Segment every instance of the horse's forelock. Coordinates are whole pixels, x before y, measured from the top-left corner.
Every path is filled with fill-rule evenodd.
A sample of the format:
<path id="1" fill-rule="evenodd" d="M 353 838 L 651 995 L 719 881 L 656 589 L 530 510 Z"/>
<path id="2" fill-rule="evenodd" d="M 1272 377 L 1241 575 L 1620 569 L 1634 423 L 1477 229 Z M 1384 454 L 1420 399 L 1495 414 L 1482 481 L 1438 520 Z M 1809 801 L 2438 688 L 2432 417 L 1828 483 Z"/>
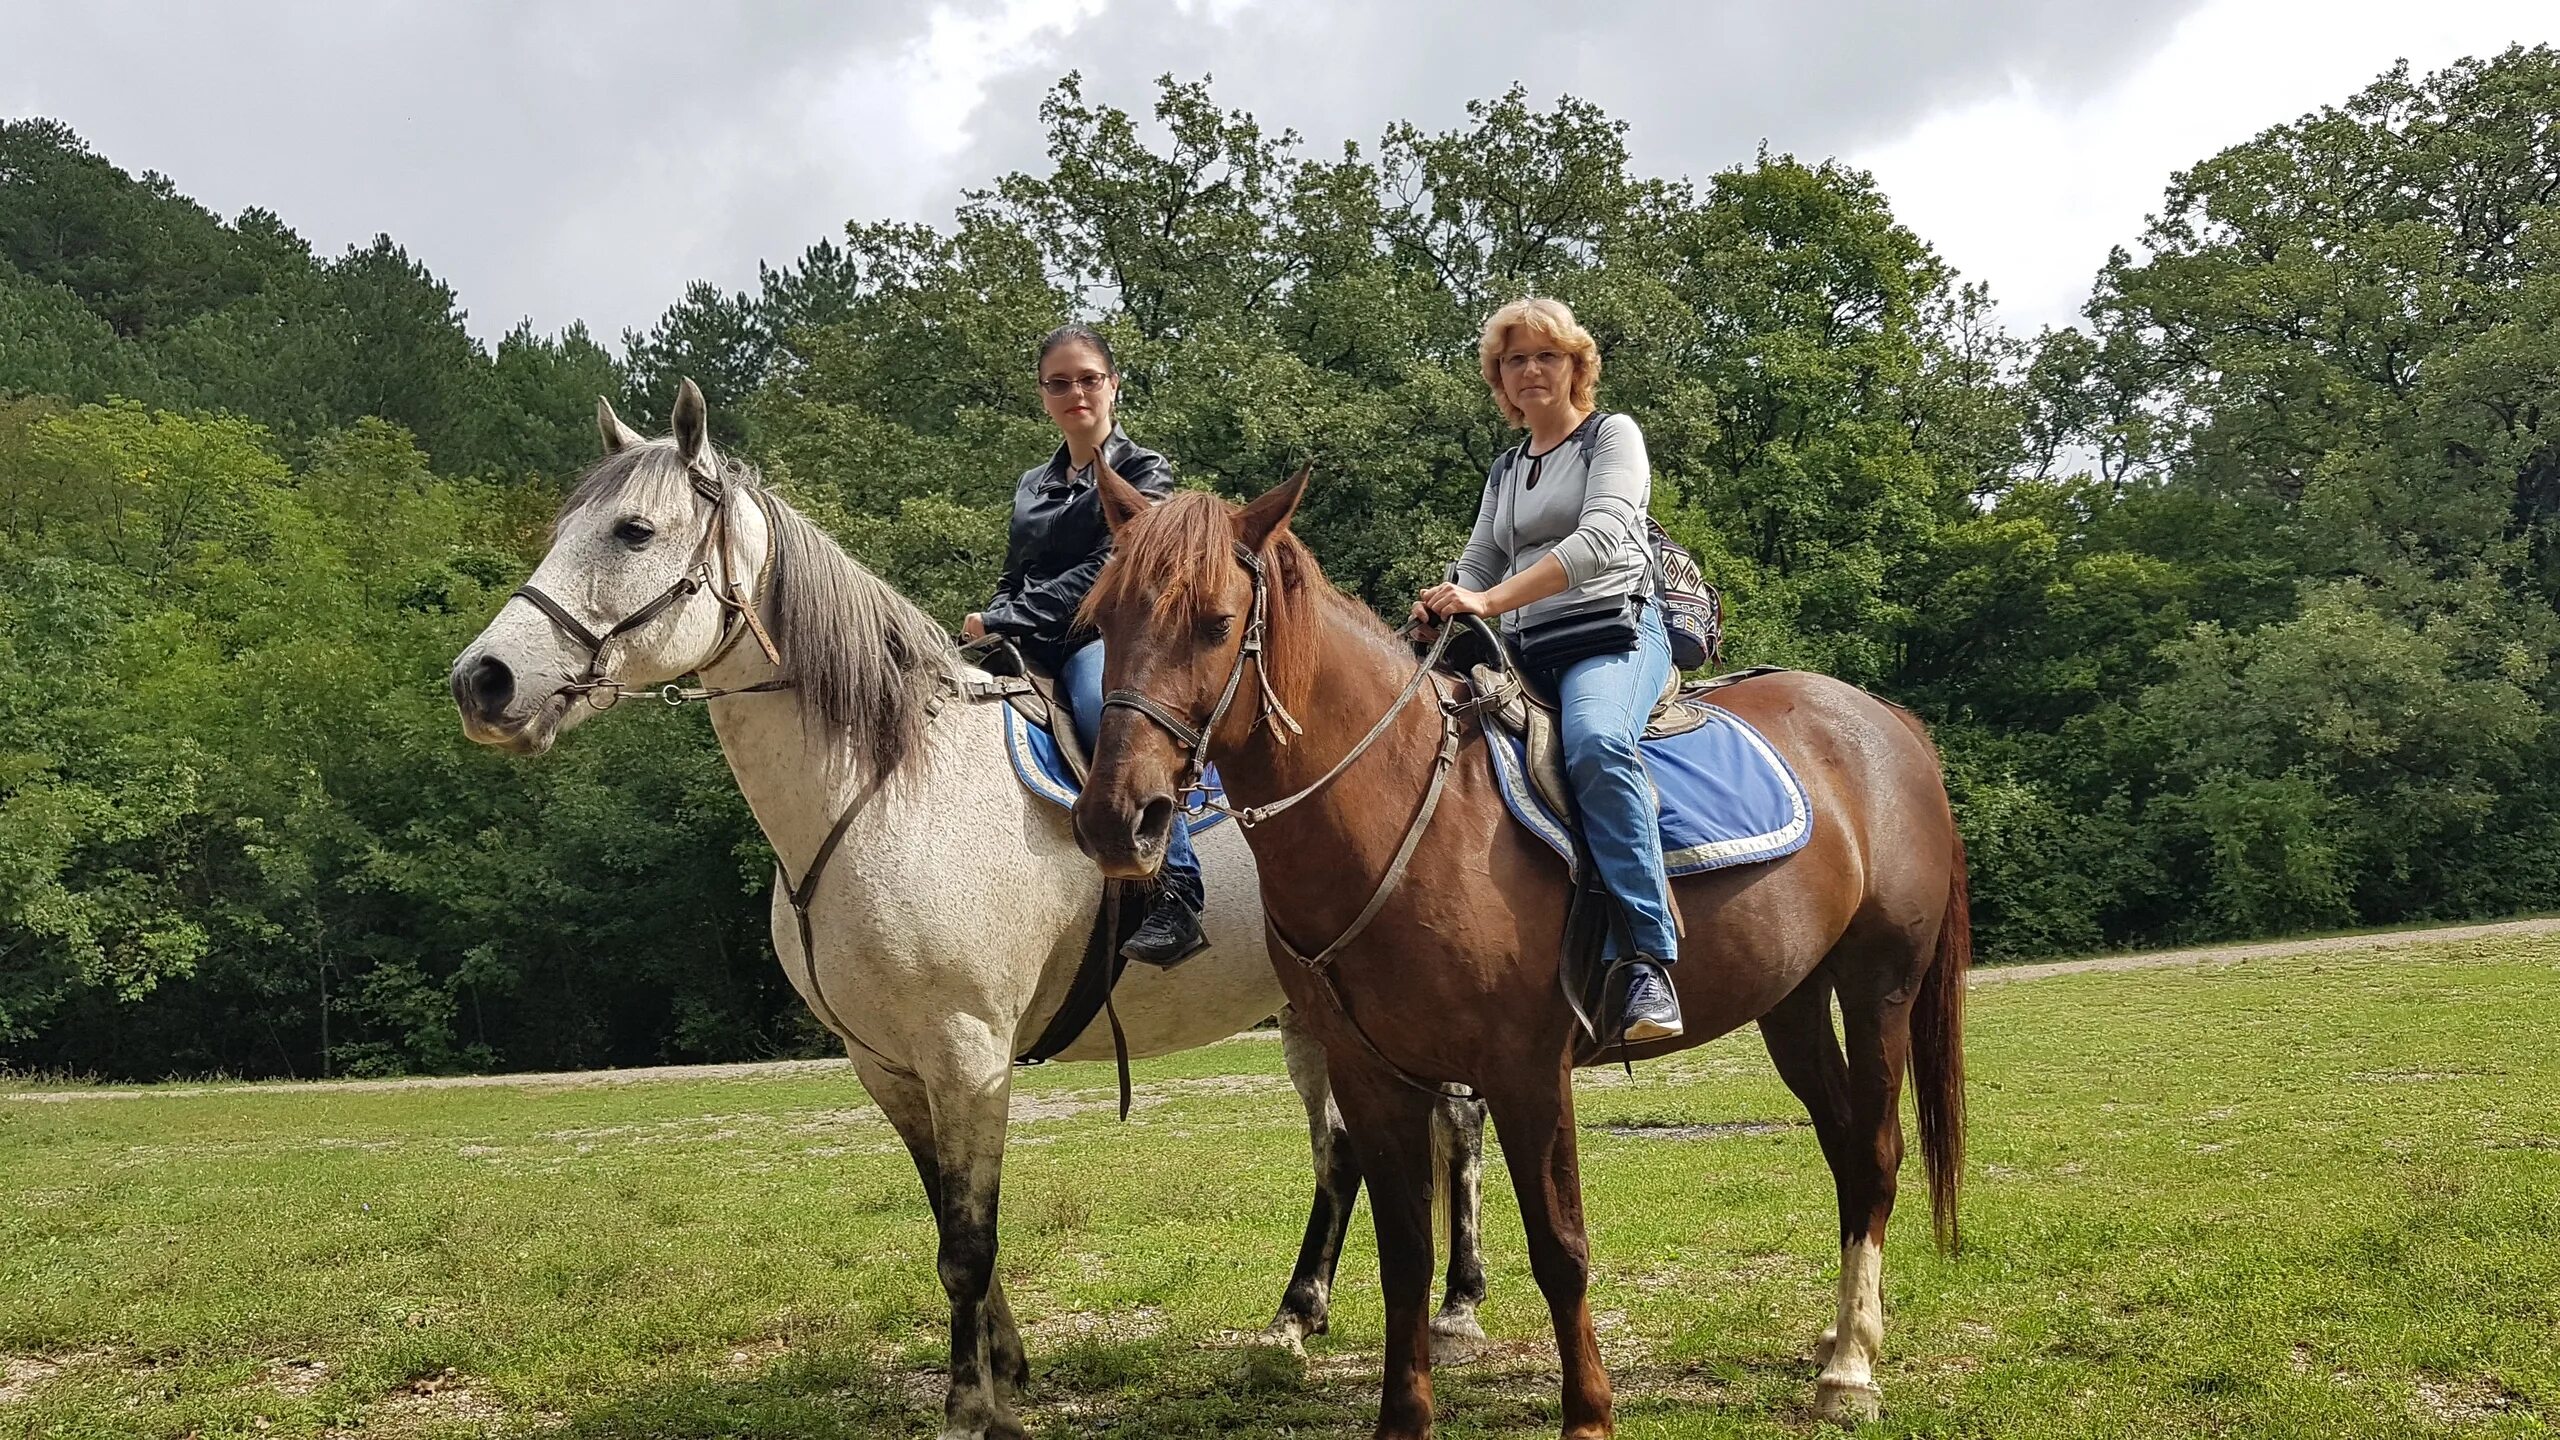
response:
<path id="1" fill-rule="evenodd" d="M 1187 491 L 1167 497 L 1117 533 L 1114 558 L 1086 599 L 1079 618 L 1088 625 L 1106 609 L 1143 603 L 1160 626 L 1169 623 L 1188 635 L 1212 595 L 1221 593 L 1243 572 L 1234 550 L 1236 506 L 1208 493 Z M 1324 614 L 1339 609 L 1338 621 L 1372 639 L 1392 644 L 1392 636 L 1366 606 L 1333 588 L 1310 550 L 1293 532 L 1281 529 L 1263 549 L 1268 587 L 1264 663 L 1269 666 L 1273 688 L 1293 711 L 1307 705 L 1322 660 L 1317 651 Z"/>
<path id="2" fill-rule="evenodd" d="M 1182 491 L 1168 496 L 1122 528 L 1115 538 L 1115 555 L 1080 608 L 1079 621 L 1090 625 L 1105 610 L 1143 601 L 1158 619 L 1197 619 L 1207 597 L 1225 586 L 1241 571 L 1232 553 L 1234 506 L 1206 492 Z"/>
<path id="3" fill-rule="evenodd" d="M 602 457 L 582 474 L 562 504 L 553 524 L 553 540 L 569 517 L 593 506 L 613 504 L 645 508 L 676 502 L 695 490 L 691 473 L 670 439 L 643 441 Z M 751 465 L 723 455 L 718 461 L 725 486 L 759 489 L 760 478 Z"/>

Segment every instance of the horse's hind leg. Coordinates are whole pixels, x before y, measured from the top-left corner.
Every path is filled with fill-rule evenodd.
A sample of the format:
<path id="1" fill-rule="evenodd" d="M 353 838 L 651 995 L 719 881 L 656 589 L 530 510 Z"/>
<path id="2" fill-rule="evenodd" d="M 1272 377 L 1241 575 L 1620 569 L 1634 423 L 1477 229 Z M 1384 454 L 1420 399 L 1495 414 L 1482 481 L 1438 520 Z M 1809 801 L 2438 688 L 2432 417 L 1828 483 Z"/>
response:
<path id="1" fill-rule="evenodd" d="M 1487 1094 L 1522 1214 L 1534 1275 L 1548 1303 L 1562 1370 L 1562 1433 L 1566 1440 L 1597 1440 L 1613 1433 L 1612 1386 L 1597 1350 L 1596 1333 L 1588 1302 L 1589 1260 L 1583 1213 L 1570 1077 L 1560 1066 L 1551 1077 L 1523 1076 L 1513 1088 Z"/>
<path id="2" fill-rule="evenodd" d="M 1266 1338 L 1302 1354 L 1304 1338 L 1328 1333 L 1330 1295 L 1340 1254 L 1362 1182 L 1360 1167 L 1331 1086 L 1322 1046 L 1298 1024 L 1294 1010 L 1283 1010 L 1280 1028 L 1287 1071 L 1307 1111 L 1316 1182 L 1315 1194 L 1296 1265 Z M 1440 1197 L 1446 1201 L 1451 1251 L 1442 1306 L 1431 1324 L 1434 1360 L 1445 1364 L 1461 1357 L 1484 1337 L 1476 1317 L 1486 1292 L 1480 1244 L 1481 1185 L 1485 1108 L 1480 1100 L 1463 1092 L 1445 1095 L 1432 1116 L 1431 1130 Z"/>
<path id="3" fill-rule="evenodd" d="M 1819 970 L 1758 1021 L 1766 1047 L 1782 1079 L 1808 1111 L 1819 1143 L 1835 1181 L 1843 1237 L 1863 1227 L 1863 1189 L 1850 1183 L 1867 1162 L 1852 1144 L 1849 1068 L 1831 1019 L 1831 986 Z M 1837 1323 L 1824 1328 L 1813 1355 L 1817 1366 L 1827 1366 L 1836 1347 Z"/>
<path id="4" fill-rule="evenodd" d="M 1333 1093 L 1322 1046 L 1300 1026 L 1294 1011 L 1282 1011 L 1281 1038 L 1288 1073 L 1307 1111 L 1315 1181 L 1314 1197 L 1296 1266 L 1265 1337 L 1302 1355 L 1304 1338 L 1328 1332 L 1330 1296 L 1338 1261 L 1362 1182 L 1358 1159 Z"/>
<path id="5" fill-rule="evenodd" d="M 1874 1417 L 1879 1411 L 1881 1395 L 1873 1375 L 1885 1324 L 1880 1290 L 1882 1246 L 1895 1200 L 1904 1145 L 1899 1100 L 1911 1048 L 1911 1001 L 1908 995 L 1843 991 L 1841 1008 L 1845 1033 L 1850 1120 L 1844 1148 L 1849 1165 L 1835 1171 L 1841 1182 L 1842 1254 L 1834 1344 L 1817 1381 L 1819 1411 L 1825 1418 L 1847 1421 Z"/>
<path id="6" fill-rule="evenodd" d="M 1480 1215 L 1486 1105 L 1470 1092 L 1444 1093 L 1432 1119 L 1437 1191 L 1447 1210 L 1449 1257 L 1442 1303 L 1430 1326 L 1435 1364 L 1453 1363 L 1470 1355 L 1485 1337 L 1477 1316 L 1487 1292 L 1481 1253 Z"/>

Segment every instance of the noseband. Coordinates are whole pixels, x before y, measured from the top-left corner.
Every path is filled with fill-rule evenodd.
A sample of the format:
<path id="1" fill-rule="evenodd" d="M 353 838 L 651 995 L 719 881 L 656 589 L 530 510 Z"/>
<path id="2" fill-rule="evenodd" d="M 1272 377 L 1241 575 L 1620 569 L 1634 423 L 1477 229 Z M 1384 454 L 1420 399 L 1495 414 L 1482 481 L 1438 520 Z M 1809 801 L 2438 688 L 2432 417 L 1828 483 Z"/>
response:
<path id="1" fill-rule="evenodd" d="M 563 687 L 599 710 L 609 708 L 625 695 L 654 693 L 671 705 L 728 694 L 786 688 L 782 681 L 768 681 L 736 691 L 695 691 L 670 683 L 653 691 L 627 688 L 605 670 L 604 649 L 610 642 L 655 620 L 675 603 L 706 589 L 725 611 L 720 641 L 711 655 L 694 668 L 698 673 L 722 660 L 742 635 L 752 634 L 769 663 L 780 664 L 779 654 L 756 611 L 756 601 L 741 596 L 733 576 L 726 585 L 715 583 L 712 564 L 723 552 L 728 527 L 727 488 L 697 467 L 687 471 L 693 490 L 711 505 L 712 511 L 702 537 L 677 580 L 652 599 L 597 634 L 555 599 L 528 581 L 513 593 L 538 608 L 564 636 L 585 649 L 590 660 L 585 675 Z M 756 593 L 761 595 L 775 561 L 776 528 L 769 513 L 766 517 L 766 554 L 756 580 Z"/>

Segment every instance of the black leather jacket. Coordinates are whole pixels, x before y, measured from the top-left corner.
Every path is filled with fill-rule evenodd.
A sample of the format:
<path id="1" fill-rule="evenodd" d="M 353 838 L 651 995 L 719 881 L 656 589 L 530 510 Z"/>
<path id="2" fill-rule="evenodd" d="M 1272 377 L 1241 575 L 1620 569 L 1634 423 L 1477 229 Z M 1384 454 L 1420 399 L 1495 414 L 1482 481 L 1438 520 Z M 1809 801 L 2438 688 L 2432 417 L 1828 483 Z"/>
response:
<path id="1" fill-rule="evenodd" d="M 1049 462 L 1025 472 L 1017 486 L 1003 576 L 982 617 L 987 630 L 1011 636 L 1031 659 L 1052 671 L 1091 635 L 1075 628 L 1074 616 L 1112 550 L 1112 538 L 1101 510 L 1096 483 L 1072 474 L 1068 450 L 1062 445 Z M 1104 461 L 1125 480 L 1149 496 L 1161 497 L 1172 489 L 1171 469 L 1161 455 L 1139 446 L 1115 427 L 1101 454 Z"/>

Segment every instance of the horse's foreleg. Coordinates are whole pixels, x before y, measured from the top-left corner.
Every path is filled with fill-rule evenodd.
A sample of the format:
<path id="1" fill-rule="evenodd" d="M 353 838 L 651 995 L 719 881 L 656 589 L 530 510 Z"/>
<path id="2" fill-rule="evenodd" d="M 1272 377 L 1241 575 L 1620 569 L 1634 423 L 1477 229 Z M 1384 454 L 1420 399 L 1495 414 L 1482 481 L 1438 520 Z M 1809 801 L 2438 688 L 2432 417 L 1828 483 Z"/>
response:
<path id="1" fill-rule="evenodd" d="M 1904 1143 L 1898 1101 L 1910 1047 L 1908 1000 L 1854 999 L 1844 993 L 1842 1011 L 1845 1031 L 1850 1123 L 1845 1146 L 1850 1164 L 1842 1176 L 1842 1256 L 1833 1344 L 1817 1382 L 1818 1411 L 1826 1418 L 1852 1422 L 1877 1416 L 1882 1396 L 1873 1375 L 1885 1326 L 1881 1296 L 1881 1251 L 1895 1198 Z"/>
<path id="2" fill-rule="evenodd" d="M 1380 1267 L 1385 1316 L 1385 1348 L 1381 1408 L 1376 1434 L 1382 1440 L 1418 1440 L 1431 1434 L 1432 1396 L 1429 1322 L 1433 1260 L 1432 1210 L 1433 1172 L 1431 1130 L 1435 1099 L 1369 1064 L 1350 1074 L 1335 1065 L 1336 1094 L 1369 1185 Z"/>
<path id="3" fill-rule="evenodd" d="M 852 1057 L 862 1081 L 906 1146 L 918 1170 L 930 1209 L 939 1227 L 943 1182 L 928 1096 L 923 1084 L 913 1077 L 888 1071 L 857 1051 Z M 1029 1374 L 1026 1356 L 999 1277 L 991 1277 L 989 1305 L 994 1372 L 997 1382 L 1018 1391 L 1028 1387 Z"/>
<path id="4" fill-rule="evenodd" d="M 949 1373 L 944 1440 L 1017 1440 L 1025 1433 L 1012 1412 L 1009 1394 L 1028 1379 L 1027 1364 L 996 1274 L 997 1225 L 1011 1076 L 1010 1060 L 990 1036 L 978 1036 L 964 1053 L 946 1056 L 925 1081 L 932 1116 L 940 1187 L 938 1269 L 951 1309 Z"/>
<path id="5" fill-rule="evenodd" d="M 1597 1348 L 1596 1333 L 1588 1302 L 1589 1262 L 1580 1183 L 1570 1078 L 1560 1066 L 1550 1081 L 1524 1078 L 1516 1088 L 1488 1096 L 1522 1214 L 1533 1273 L 1548 1303 L 1562 1370 L 1562 1434 L 1569 1440 L 1595 1440 L 1613 1434 L 1612 1387 Z"/>
<path id="6" fill-rule="evenodd" d="M 1335 1102 L 1322 1048 L 1300 1025 L 1293 1010 L 1281 1014 L 1282 1047 L 1288 1073 L 1303 1102 L 1308 1118 L 1315 1182 L 1314 1198 L 1296 1264 L 1277 1313 L 1264 1334 L 1272 1341 L 1302 1354 L 1304 1338 L 1328 1332 L 1329 1304 L 1338 1261 L 1361 1185 L 1361 1171 L 1343 1117 Z"/>
<path id="7" fill-rule="evenodd" d="M 1476 1315 L 1487 1293 L 1480 1244 L 1480 1215 L 1486 1105 L 1472 1094 L 1445 1094 L 1434 1111 L 1432 1120 L 1437 1184 L 1447 1211 L 1449 1254 L 1442 1304 L 1431 1325 L 1435 1363 L 1452 1363 L 1467 1356 L 1485 1337 Z"/>

